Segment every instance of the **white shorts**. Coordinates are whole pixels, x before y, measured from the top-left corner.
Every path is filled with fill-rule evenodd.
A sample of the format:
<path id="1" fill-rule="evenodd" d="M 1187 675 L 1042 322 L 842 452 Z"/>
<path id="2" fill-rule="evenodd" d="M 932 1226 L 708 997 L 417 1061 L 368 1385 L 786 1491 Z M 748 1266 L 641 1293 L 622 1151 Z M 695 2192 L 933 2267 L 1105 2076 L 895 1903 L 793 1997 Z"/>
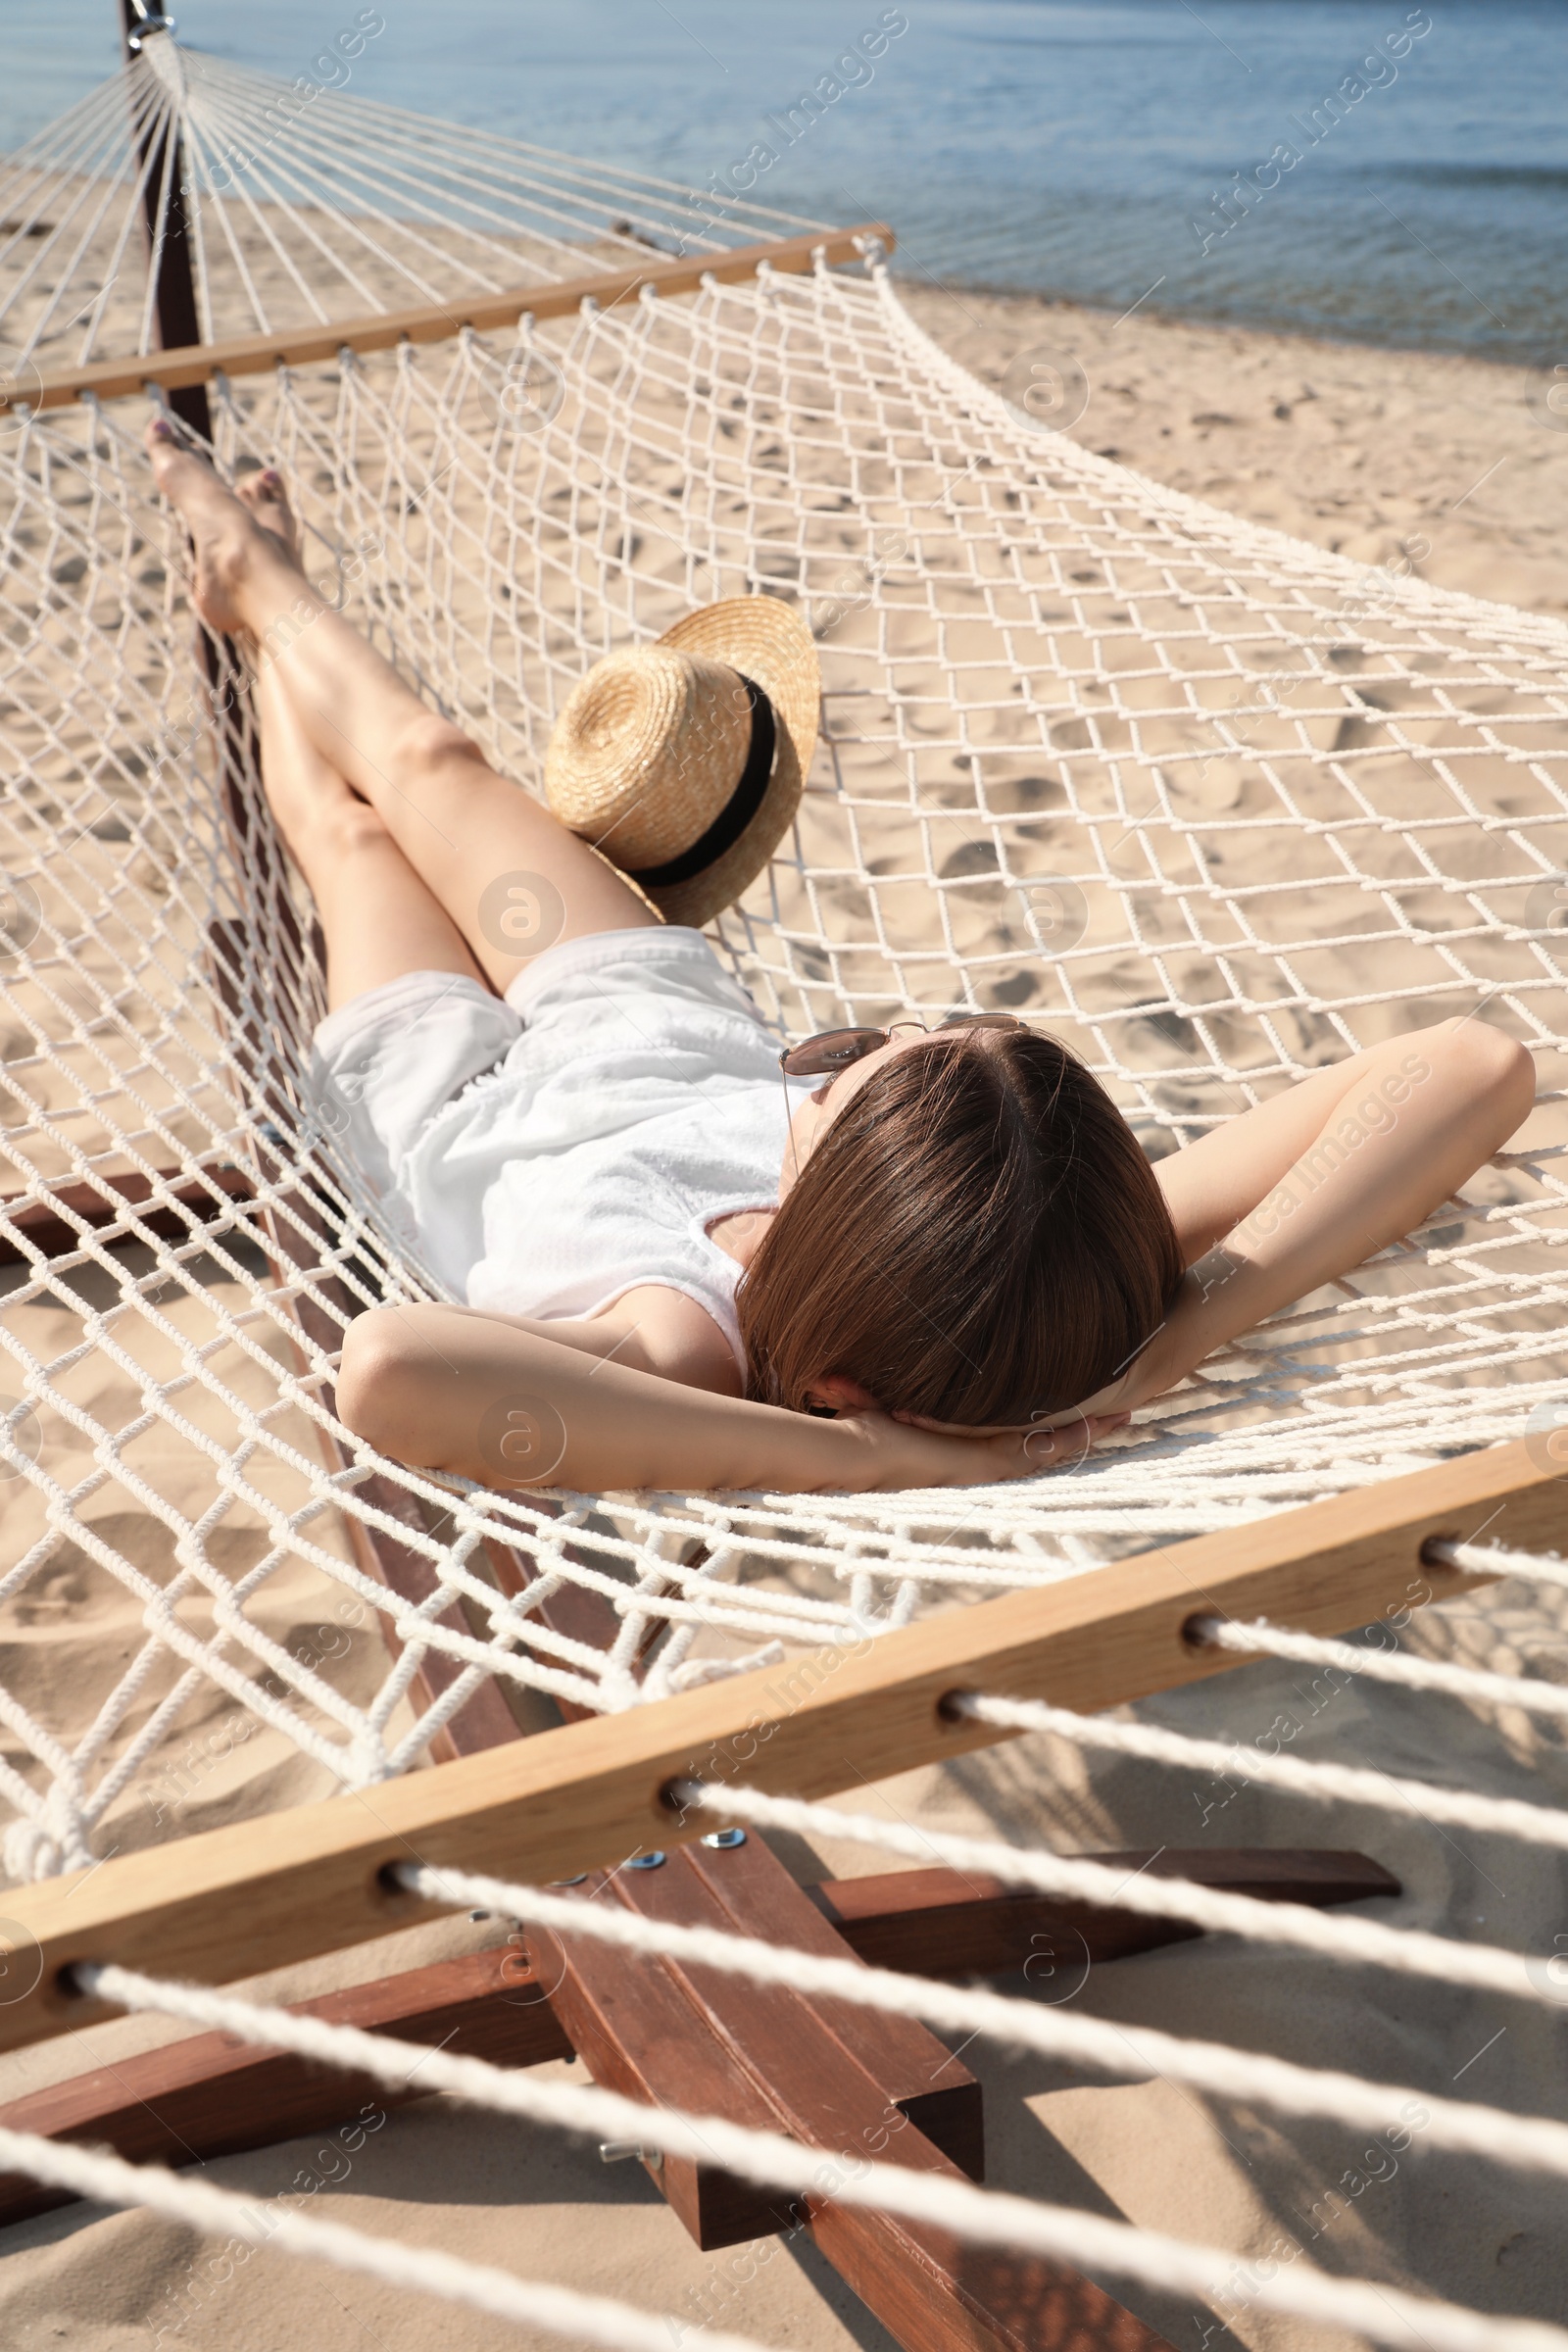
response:
<path id="1" fill-rule="evenodd" d="M 638 1279 L 667 1280 L 728 1312 L 737 1268 L 702 1237 L 708 1219 L 743 1193 L 747 1206 L 774 1199 L 787 1115 L 773 1037 L 699 931 L 666 925 L 584 936 L 541 953 L 501 1000 L 469 976 L 415 971 L 368 992 L 327 1016 L 316 1031 L 312 1083 L 317 1116 L 375 1192 L 389 1226 L 460 1298 L 483 1260 L 483 1301 L 527 1313 L 580 1313 Z"/>

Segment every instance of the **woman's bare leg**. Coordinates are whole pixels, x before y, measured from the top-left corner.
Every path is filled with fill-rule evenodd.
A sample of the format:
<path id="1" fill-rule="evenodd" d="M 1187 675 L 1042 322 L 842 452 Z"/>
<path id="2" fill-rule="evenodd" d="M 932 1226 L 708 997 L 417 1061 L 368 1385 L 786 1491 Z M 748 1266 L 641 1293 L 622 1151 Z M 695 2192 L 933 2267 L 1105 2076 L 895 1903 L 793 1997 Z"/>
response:
<path id="1" fill-rule="evenodd" d="M 312 893 L 326 940 L 328 1006 L 333 1010 L 368 991 L 413 970 L 463 973 L 483 983 L 483 976 L 457 926 L 411 865 L 376 810 L 354 795 L 344 778 L 320 760 L 275 677 L 262 676 L 256 684 L 256 704 L 261 724 L 263 780 L 279 828 Z"/>
<path id="2" fill-rule="evenodd" d="M 446 971 L 483 979 L 460 932 L 400 850 L 380 816 L 318 753 L 293 708 L 274 664 L 257 673 L 253 696 L 260 725 L 262 782 L 276 824 L 315 900 L 326 942 L 328 1007 L 335 1009 L 367 991 L 411 971 Z M 266 477 L 251 476 L 239 487 L 238 496 L 262 525 L 292 537 L 292 519 L 280 514 Z"/>
<path id="3" fill-rule="evenodd" d="M 463 732 L 430 711 L 352 626 L 315 595 L 285 542 L 242 501 L 221 484 L 207 463 L 180 448 L 163 419 L 154 419 L 147 436 L 155 476 L 190 531 L 196 560 L 195 602 L 210 627 L 227 633 L 248 632 L 257 640 L 259 667 L 282 689 L 316 754 L 368 801 L 415 873 L 424 879 L 493 985 L 502 992 L 537 954 L 557 941 L 607 930 L 657 924 L 659 918 L 612 867 L 517 788 L 496 775 Z M 279 478 L 269 474 L 256 485 L 286 513 Z M 528 920 L 533 905 L 543 908 L 543 925 Z"/>

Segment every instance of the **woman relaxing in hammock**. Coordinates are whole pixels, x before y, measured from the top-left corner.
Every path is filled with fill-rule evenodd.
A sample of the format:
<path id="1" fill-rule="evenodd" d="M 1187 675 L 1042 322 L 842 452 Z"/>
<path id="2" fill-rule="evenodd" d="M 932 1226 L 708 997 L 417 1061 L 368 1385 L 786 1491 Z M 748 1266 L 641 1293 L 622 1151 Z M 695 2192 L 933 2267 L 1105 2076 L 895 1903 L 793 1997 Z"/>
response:
<path id="1" fill-rule="evenodd" d="M 148 433 L 155 473 L 193 536 L 199 606 L 211 627 L 256 641 L 264 784 L 279 828 L 314 896 L 327 945 L 329 1010 L 316 1037 L 317 1100 L 427 1264 L 467 1303 L 384 1307 L 349 1327 L 337 1397 L 346 1424 L 391 1457 L 504 1487 L 891 1490 L 1005 1480 L 1071 1461 L 1225 1343 L 1407 1232 L 1489 1158 L 1531 1109 L 1533 1066 L 1522 1047 L 1473 1017 L 1398 1038 L 1324 1069 L 1152 1167 L 1102 1087 L 1057 1042 L 1009 1016 L 827 1033 L 779 1057 L 754 1008 L 695 928 L 740 893 L 786 830 L 815 737 L 815 657 L 804 626 L 778 599 L 743 599 L 692 615 L 656 648 L 601 662 L 567 703 L 546 762 L 551 802 L 616 861 L 503 778 L 307 585 L 280 477 L 250 476 L 236 497 L 158 420 Z"/>

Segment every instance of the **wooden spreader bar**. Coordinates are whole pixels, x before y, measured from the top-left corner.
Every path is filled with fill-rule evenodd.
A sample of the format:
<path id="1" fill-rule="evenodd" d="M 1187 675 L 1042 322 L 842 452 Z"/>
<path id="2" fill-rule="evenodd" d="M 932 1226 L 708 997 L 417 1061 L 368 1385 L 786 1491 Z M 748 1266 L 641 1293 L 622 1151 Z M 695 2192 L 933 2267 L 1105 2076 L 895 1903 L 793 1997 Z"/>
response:
<path id="1" fill-rule="evenodd" d="M 225 376 L 265 373 L 279 366 L 302 366 L 333 360 L 344 347 L 360 353 L 446 340 L 468 326 L 478 331 L 514 327 L 524 315 L 542 320 L 571 316 L 588 300 L 606 311 L 649 289 L 671 296 L 697 291 L 707 277 L 725 283 L 744 281 L 764 265 L 783 273 L 809 273 L 819 256 L 830 264 L 860 260 L 874 240 L 890 252 L 897 240 L 887 223 L 870 222 L 710 253 L 487 293 L 465 293 L 452 300 L 336 321 L 304 325 L 55 369 L 0 375 L 0 410 L 23 406 L 36 412 L 67 406 L 87 393 L 102 401 L 140 393 L 151 383 L 170 393 Z"/>
<path id="2" fill-rule="evenodd" d="M 1184 1633 L 1195 1613 L 1272 1618 L 1308 1631 L 1334 1634 L 1475 1583 L 1422 1561 L 1428 1540 L 1488 1538 L 1526 1549 L 1561 1541 L 1568 1489 L 1519 1444 L 1487 1450 L 1028 1592 L 951 1611 L 878 1639 L 858 1656 L 831 1649 L 618 1715 L 571 1724 L 385 1785 L 196 1836 L 6 1894 L 12 1998 L 0 2007 L 0 2047 L 16 2048 L 109 2012 L 72 1992 L 66 1973 L 75 1961 L 114 1961 L 161 1975 L 220 1984 L 368 1939 L 437 1910 L 388 1883 L 387 1865 L 410 1860 L 545 1883 L 695 1838 L 714 1817 L 676 1818 L 666 1796 L 672 1782 L 696 1777 L 816 1799 L 1012 1736 L 944 1712 L 943 1700 L 960 1690 L 1050 1699 L 1089 1712 L 1236 1669 L 1235 1654 L 1193 1645 Z"/>

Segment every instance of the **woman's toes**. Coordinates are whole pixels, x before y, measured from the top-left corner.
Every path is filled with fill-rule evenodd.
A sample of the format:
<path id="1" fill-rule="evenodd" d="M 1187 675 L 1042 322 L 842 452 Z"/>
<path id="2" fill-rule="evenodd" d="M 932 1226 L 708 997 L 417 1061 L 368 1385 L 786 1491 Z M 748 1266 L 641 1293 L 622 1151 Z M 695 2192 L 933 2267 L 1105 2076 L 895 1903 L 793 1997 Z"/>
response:
<path id="1" fill-rule="evenodd" d="M 155 416 L 147 427 L 144 440 L 156 478 L 161 488 L 168 488 L 178 476 L 179 469 L 190 461 L 180 445 L 172 426 L 161 416 Z"/>
<path id="2" fill-rule="evenodd" d="M 294 561 L 299 562 L 301 544 L 299 527 L 289 503 L 282 475 L 276 468 L 268 467 L 247 475 L 236 485 L 236 494 L 245 504 L 260 527 L 268 531 Z"/>
<path id="3" fill-rule="evenodd" d="M 144 439 L 158 485 L 190 522 L 193 514 L 216 517 L 222 511 L 232 514 L 231 496 L 205 456 L 183 446 L 168 419 L 156 416 L 147 427 Z"/>

